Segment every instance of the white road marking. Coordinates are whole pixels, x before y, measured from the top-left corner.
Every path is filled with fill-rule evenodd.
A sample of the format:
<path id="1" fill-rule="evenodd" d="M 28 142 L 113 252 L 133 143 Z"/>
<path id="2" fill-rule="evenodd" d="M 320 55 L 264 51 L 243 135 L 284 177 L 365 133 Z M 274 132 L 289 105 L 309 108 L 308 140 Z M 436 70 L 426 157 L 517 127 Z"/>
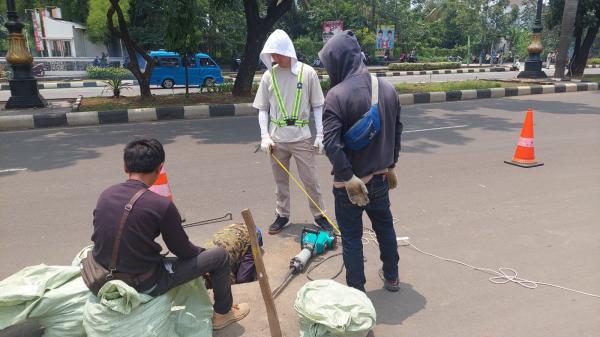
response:
<path id="1" fill-rule="evenodd" d="M 8 169 L 0 170 L 0 173 L 10 172 L 21 171 L 25 171 L 28 169 L 26 168 L 11 168 L 13 169 Z"/>
<path id="2" fill-rule="evenodd" d="M 466 127 L 469 125 L 458 125 L 456 126 L 452 126 L 435 128 L 421 129 L 415 130 L 411 130 L 403 131 L 403 133 L 407 133 L 420 132 L 437 130 L 450 129 Z"/>

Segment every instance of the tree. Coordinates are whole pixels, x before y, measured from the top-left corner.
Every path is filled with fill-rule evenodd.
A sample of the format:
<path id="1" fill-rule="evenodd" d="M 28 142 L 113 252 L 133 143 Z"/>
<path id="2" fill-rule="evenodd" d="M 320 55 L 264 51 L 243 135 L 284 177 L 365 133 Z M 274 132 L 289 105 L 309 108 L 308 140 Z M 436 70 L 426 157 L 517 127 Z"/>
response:
<path id="1" fill-rule="evenodd" d="M 195 29 L 197 21 L 197 4 L 196 0 L 181 0 L 177 1 L 172 1 L 167 8 L 169 13 L 165 36 L 166 46 L 171 51 L 178 52 L 182 59 L 185 70 L 185 77 L 186 97 L 189 93 L 189 83 L 188 66 L 189 56 L 194 56 L 196 47 L 195 38 L 196 34 Z"/>
<path id="2" fill-rule="evenodd" d="M 120 6 L 120 0 L 109 0 L 110 4 L 106 16 L 106 20 L 109 31 L 115 36 L 118 36 L 125 45 L 127 52 L 130 57 L 130 61 L 127 66 L 138 81 L 139 84 L 141 97 L 148 99 L 152 97 L 150 86 L 150 79 L 152 71 L 154 65 L 148 53 L 133 40 L 130 34 L 123 9 Z M 143 72 L 139 64 L 137 55 L 141 55 L 147 63 Z M 115 27 L 114 19 L 115 13 L 118 26 Z"/>
<path id="3" fill-rule="evenodd" d="M 89 12 L 87 18 L 87 34 L 90 40 L 95 43 L 102 43 L 108 46 L 111 42 L 111 34 L 107 26 L 106 14 L 111 6 L 110 2 L 106 0 L 89 0 L 88 4 L 89 6 Z M 125 21 L 130 21 L 126 13 L 129 6 L 129 0 L 122 0 L 119 4 L 125 14 Z M 112 22 L 117 24 L 116 20 Z"/>
<path id="4" fill-rule="evenodd" d="M 137 42 L 140 46 L 146 50 L 154 50 L 164 48 L 165 44 L 165 28 L 171 13 L 168 8 L 170 2 L 166 0 L 130 0 L 130 4 L 128 12 L 130 33 L 133 40 Z M 196 25 L 196 21 L 190 27 L 192 30 Z M 170 3 L 179 3 L 182 1 L 173 1 Z"/>
<path id="5" fill-rule="evenodd" d="M 267 35 L 274 25 L 292 6 L 294 0 L 271 0 L 266 3 L 266 15 L 261 18 L 258 0 L 243 0 L 247 29 L 245 46 L 241 64 L 234 84 L 233 93 L 234 96 L 250 96 L 254 75 L 258 65 L 259 55 L 262 48 L 267 38 Z"/>
<path id="6" fill-rule="evenodd" d="M 600 1 L 596 0 L 579 0 L 575 20 L 573 54 L 569 66 L 569 70 L 567 76 L 578 77 L 583 76 L 588 57 L 594 41 L 600 29 Z M 563 11 L 565 4 L 565 0 L 550 0 L 550 14 L 548 17 L 548 23 L 550 27 L 561 25 Z"/>
<path id="7" fill-rule="evenodd" d="M 565 2 L 562 19 L 560 38 L 558 53 L 556 59 L 556 63 L 554 77 L 557 78 L 564 78 L 566 61 L 567 61 L 568 48 L 570 44 L 574 28 L 574 22 L 576 17 L 578 4 L 578 0 L 566 0 Z"/>

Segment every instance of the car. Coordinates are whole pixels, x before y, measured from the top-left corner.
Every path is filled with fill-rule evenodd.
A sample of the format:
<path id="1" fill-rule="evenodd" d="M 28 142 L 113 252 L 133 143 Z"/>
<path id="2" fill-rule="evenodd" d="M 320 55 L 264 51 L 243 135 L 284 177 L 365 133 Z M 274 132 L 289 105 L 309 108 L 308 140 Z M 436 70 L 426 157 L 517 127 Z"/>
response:
<path id="1" fill-rule="evenodd" d="M 150 81 L 150 84 L 159 86 L 169 89 L 173 88 L 177 85 L 185 85 L 185 68 L 182 61 L 182 57 L 178 53 L 162 50 L 149 52 L 154 64 Z M 188 81 L 190 86 L 197 86 L 210 87 L 224 82 L 220 66 L 207 54 L 201 53 L 197 53 L 188 57 Z"/>

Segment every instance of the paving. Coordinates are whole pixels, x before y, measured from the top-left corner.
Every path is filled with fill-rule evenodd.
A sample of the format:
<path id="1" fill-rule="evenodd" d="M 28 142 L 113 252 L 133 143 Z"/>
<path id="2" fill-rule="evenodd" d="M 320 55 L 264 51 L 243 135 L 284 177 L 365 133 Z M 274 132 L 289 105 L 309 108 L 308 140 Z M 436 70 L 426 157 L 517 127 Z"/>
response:
<path id="1" fill-rule="evenodd" d="M 512 267 L 520 277 L 600 294 L 600 233 L 597 229 L 600 199 L 600 91 L 595 91 L 405 106 L 402 116 L 405 128 L 402 151 L 398 168 L 399 188 L 391 192 L 391 202 L 398 236 L 409 236 L 414 245 L 429 252 L 485 268 Z M 0 133 L 0 251 L 1 279 L 26 266 L 41 263 L 68 264 L 79 249 L 90 243 L 92 210 L 101 190 L 124 179 L 121 161 L 123 144 L 136 136 L 153 136 L 163 141 L 167 152 L 166 168 L 177 205 L 191 221 L 217 217 L 231 211 L 238 222 L 240 209 L 250 208 L 258 225 L 264 229 L 273 219 L 274 197 L 270 166 L 264 153 L 253 153 L 260 137 L 255 117 L 239 117 L 21 131 Z M 596 336 L 600 334 L 600 299 L 545 286 L 530 290 L 515 283 L 500 285 L 488 282 L 490 275 L 452 263 L 441 261 L 406 247 L 400 247 L 401 292 L 392 294 L 381 289 L 377 245 L 371 241 L 365 245 L 367 279 L 366 290 L 376 309 L 378 323 L 371 335 L 379 337 L 412 336 Z M 290 259 L 298 251 L 298 235 L 303 224 L 312 222 L 306 199 L 292 186 L 292 225 L 276 236 L 265 235 L 265 262 L 272 287 L 285 273 Z M 269 326 L 257 283 L 234 286 L 235 300 L 252 302 L 250 317 L 214 335 L 219 336 L 267 336 Z M 526 109 L 534 108 L 536 157 L 546 165 L 528 170 L 502 163 L 513 155 Z M 296 292 L 307 280 L 304 274 L 294 279 L 276 302 L 284 336 L 298 336 L 297 319 L 292 307 Z M 318 157 L 319 175 L 328 211 L 332 213 L 330 164 L 325 157 Z M 221 223 L 187 230 L 192 241 L 200 243 L 222 227 Z M 337 256 L 315 272 L 314 277 L 328 278 L 339 268 L 341 261 Z M 337 280 L 344 283 L 343 273 Z"/>

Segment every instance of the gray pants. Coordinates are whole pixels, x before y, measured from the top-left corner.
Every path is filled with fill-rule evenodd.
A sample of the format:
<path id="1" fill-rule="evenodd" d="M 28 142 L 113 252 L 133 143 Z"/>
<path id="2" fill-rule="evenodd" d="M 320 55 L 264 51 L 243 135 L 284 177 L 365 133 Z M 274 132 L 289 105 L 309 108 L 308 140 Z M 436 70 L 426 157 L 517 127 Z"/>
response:
<path id="1" fill-rule="evenodd" d="M 310 138 L 299 142 L 283 143 L 278 142 L 273 149 L 273 153 L 282 163 L 286 168 L 290 169 L 290 160 L 293 155 L 299 174 L 299 178 L 302 182 L 305 189 L 313 200 L 314 200 L 324 212 L 325 210 L 317 175 L 317 169 L 315 157 L 316 153 Z M 290 218 L 290 187 L 289 176 L 279 165 L 276 161 L 271 158 L 271 164 L 276 185 L 276 213 L 280 216 Z M 321 215 L 320 211 L 309 201 L 309 206 L 312 214 L 315 218 Z"/>
<path id="2" fill-rule="evenodd" d="M 220 314 L 225 314 L 229 312 L 233 302 L 230 283 L 230 276 L 229 254 L 224 248 L 219 247 L 206 250 L 194 257 L 183 260 L 178 258 L 168 257 L 164 261 L 166 272 L 161 273 L 161 276 L 156 285 L 151 289 L 145 292 L 152 296 L 159 296 L 165 293 L 171 289 L 198 278 L 209 272 L 213 286 L 214 300 L 213 310 Z"/>

